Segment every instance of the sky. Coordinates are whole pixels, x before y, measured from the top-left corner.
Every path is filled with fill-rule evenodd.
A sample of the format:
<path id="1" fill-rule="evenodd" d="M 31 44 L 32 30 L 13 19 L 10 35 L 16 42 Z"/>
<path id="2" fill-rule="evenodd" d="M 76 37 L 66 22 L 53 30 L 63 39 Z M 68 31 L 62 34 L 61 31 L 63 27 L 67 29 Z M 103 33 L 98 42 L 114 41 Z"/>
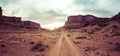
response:
<path id="1" fill-rule="evenodd" d="M 22 20 L 28 20 L 42 24 L 41 25 L 41 27 L 48 29 L 52 29 L 63 26 L 65 21 L 66 21 L 68 16 L 73 15 L 83 15 L 90 14 L 100 17 L 111 17 L 115 15 L 119 12 L 120 12 L 120 0 L 0 0 L 0 6 L 2 7 L 3 11 L 3 15 L 9 16 L 13 16 L 22 17 Z"/>

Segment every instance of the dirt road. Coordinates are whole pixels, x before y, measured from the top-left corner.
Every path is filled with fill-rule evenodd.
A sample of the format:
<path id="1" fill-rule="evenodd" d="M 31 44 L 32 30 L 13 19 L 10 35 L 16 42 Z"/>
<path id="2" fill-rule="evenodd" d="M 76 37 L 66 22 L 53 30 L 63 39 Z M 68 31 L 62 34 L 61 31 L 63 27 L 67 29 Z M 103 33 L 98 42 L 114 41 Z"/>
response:
<path id="1" fill-rule="evenodd" d="M 50 50 L 48 54 L 45 56 L 88 56 L 88 55 L 78 48 L 69 38 L 70 37 L 68 37 L 64 34 L 62 34 L 60 38 L 56 44 L 55 44 L 54 48 Z"/>

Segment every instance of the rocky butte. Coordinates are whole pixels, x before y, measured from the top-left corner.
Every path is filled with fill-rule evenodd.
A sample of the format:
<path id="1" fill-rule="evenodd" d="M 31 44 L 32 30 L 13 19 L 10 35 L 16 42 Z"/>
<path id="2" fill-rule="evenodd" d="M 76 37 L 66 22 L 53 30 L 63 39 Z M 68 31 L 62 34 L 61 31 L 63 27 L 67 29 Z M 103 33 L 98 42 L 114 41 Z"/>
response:
<path id="1" fill-rule="evenodd" d="M 111 18 L 111 21 L 115 21 L 120 22 L 120 11 L 119 13 Z"/>
<path id="2" fill-rule="evenodd" d="M 98 17 L 91 15 L 79 15 L 69 16 L 67 21 L 65 23 L 64 27 L 67 28 L 73 29 L 85 27 L 92 25 L 90 26 L 97 25 L 101 27 L 103 27 L 109 24 L 110 21 L 115 21 L 120 22 L 120 13 L 110 18 L 106 18 Z"/>
<path id="3" fill-rule="evenodd" d="M 2 8 L 0 6 L 0 29 L 40 29 L 40 27 L 41 29 L 40 24 L 30 21 L 23 21 L 22 22 L 21 17 L 17 17 L 5 16 L 2 15 Z"/>

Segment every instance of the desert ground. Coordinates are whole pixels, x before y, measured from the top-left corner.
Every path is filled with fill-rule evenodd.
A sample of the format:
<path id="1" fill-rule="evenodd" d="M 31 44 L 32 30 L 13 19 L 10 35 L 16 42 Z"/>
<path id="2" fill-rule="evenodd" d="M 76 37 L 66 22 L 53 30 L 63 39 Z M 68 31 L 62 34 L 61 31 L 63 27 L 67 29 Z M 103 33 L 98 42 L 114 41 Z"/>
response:
<path id="1" fill-rule="evenodd" d="M 5 30 L 0 32 L 0 56 L 120 56 L 120 36 L 119 32 L 120 32 L 119 26 L 120 28 L 119 24 L 115 23 L 116 24 L 111 24 L 105 27 L 93 26 L 85 27 L 81 29 L 63 29 L 65 28 L 57 29 L 52 31 L 48 30 L 39 30 L 35 31 L 31 30 L 27 31 L 15 31 Z"/>
<path id="2" fill-rule="evenodd" d="M 104 18 L 96 17 L 92 15 L 85 15 L 69 16 L 67 22 L 66 20 L 65 25 L 59 28 L 52 30 L 43 29 L 40 25 L 40 24 L 35 22 L 29 21 L 23 21 L 22 22 L 21 17 L 11 17 L 2 15 L 2 10 L 0 6 L 0 56 L 120 56 L 120 13 L 110 18 Z"/>
<path id="3" fill-rule="evenodd" d="M 56 33 L 50 31 L 42 30 L 42 34 L 41 31 L 28 31 L 30 32 L 26 31 L 12 31 L 8 30 L 3 32 L 2 30 L 0 33 L 0 56 L 45 56 L 45 54 L 48 50 L 50 48 L 56 43 L 58 38 L 60 38 L 59 35 L 60 37 L 60 32 L 56 32 Z"/>

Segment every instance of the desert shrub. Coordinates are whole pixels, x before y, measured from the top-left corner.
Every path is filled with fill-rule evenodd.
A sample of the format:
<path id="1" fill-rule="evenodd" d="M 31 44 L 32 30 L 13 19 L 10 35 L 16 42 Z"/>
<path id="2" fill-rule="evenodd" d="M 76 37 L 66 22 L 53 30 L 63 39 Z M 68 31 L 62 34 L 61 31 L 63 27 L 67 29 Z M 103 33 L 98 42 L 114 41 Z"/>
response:
<path id="1" fill-rule="evenodd" d="M 7 51 L 5 50 L 3 50 L 2 53 L 7 53 Z"/>
<path id="2" fill-rule="evenodd" d="M 112 50 L 119 51 L 120 51 L 120 43 L 115 43 L 115 48 Z"/>
<path id="3" fill-rule="evenodd" d="M 84 50 L 87 51 L 95 51 L 97 49 L 94 47 L 92 47 L 88 46 L 90 47 L 85 47 Z"/>
<path id="4" fill-rule="evenodd" d="M 82 32 L 87 32 L 87 30 L 86 29 L 82 29 L 81 32 L 84 33 Z"/>
<path id="5" fill-rule="evenodd" d="M 92 29 L 88 29 L 85 31 L 89 34 L 93 34 L 95 31 Z"/>
<path id="6" fill-rule="evenodd" d="M 35 44 L 35 42 L 30 42 L 30 44 Z"/>
<path id="7" fill-rule="evenodd" d="M 86 27 L 90 25 L 87 23 L 83 25 L 85 26 L 83 27 Z"/>
<path id="8" fill-rule="evenodd" d="M 69 35 L 68 33 L 67 37 L 71 37 L 70 33 Z"/>
<path id="9" fill-rule="evenodd" d="M 108 38 L 110 36 L 107 34 L 105 34 L 104 37 Z"/>
<path id="10" fill-rule="evenodd" d="M 119 32 L 115 32 L 117 33 L 113 34 L 113 36 L 120 36 L 120 33 Z"/>
<path id="11" fill-rule="evenodd" d="M 3 44 L 0 45 L 1 47 L 5 47 L 5 45 Z"/>
<path id="12" fill-rule="evenodd" d="M 101 30 L 101 29 L 96 27 L 95 29 L 94 27 L 95 31 L 97 31 Z"/>
<path id="13" fill-rule="evenodd" d="M 88 37 L 83 36 L 80 36 L 76 37 L 76 39 L 86 39 Z"/>
<path id="14" fill-rule="evenodd" d="M 80 44 L 82 42 L 76 41 L 73 42 L 76 44 Z"/>
<path id="15" fill-rule="evenodd" d="M 39 34 L 38 34 L 37 36 L 43 36 Z"/>
<path id="16" fill-rule="evenodd" d="M 118 28 L 119 27 L 115 25 L 111 26 L 114 28 Z"/>
<path id="17" fill-rule="evenodd" d="M 37 43 L 36 45 L 32 47 L 31 51 L 37 52 L 41 52 L 45 51 L 48 46 L 45 45 L 41 43 Z"/>
<path id="18" fill-rule="evenodd" d="M 88 34 L 93 34 L 95 32 L 91 31 L 88 31 Z"/>
<path id="19" fill-rule="evenodd" d="M 54 36 L 54 34 L 50 34 L 53 36 Z"/>
<path id="20" fill-rule="evenodd" d="M 104 27 L 110 24 L 107 23 L 99 23 L 98 26 L 100 27 Z"/>

